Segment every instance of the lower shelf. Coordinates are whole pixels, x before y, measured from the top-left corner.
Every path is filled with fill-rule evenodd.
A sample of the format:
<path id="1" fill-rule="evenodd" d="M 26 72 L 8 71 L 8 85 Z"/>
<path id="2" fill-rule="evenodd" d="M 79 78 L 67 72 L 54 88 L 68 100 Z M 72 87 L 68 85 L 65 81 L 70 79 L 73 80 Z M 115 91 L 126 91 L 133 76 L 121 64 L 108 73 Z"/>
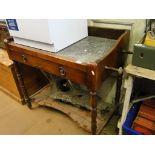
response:
<path id="1" fill-rule="evenodd" d="M 53 108 L 62 112 L 68 116 L 74 121 L 82 128 L 88 132 L 91 132 L 91 111 L 86 110 L 81 108 L 76 107 L 70 104 L 69 104 L 54 100 L 50 97 L 51 95 L 51 89 L 50 85 L 48 85 L 46 86 L 32 96 L 32 107 L 35 107 L 35 105 L 47 106 Z M 102 114 L 97 114 L 97 134 L 99 134 L 107 123 L 112 116 L 115 110 L 115 106 L 112 106 L 109 111 L 106 111 Z"/>

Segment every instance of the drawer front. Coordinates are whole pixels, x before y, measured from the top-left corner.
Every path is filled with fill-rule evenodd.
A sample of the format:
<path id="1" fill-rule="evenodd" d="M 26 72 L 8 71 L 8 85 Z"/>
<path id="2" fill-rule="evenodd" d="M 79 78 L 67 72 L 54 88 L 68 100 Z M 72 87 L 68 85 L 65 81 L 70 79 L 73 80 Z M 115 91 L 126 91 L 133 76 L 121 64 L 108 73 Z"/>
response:
<path id="1" fill-rule="evenodd" d="M 71 80 L 79 84 L 87 84 L 86 81 L 86 73 L 80 70 L 74 69 L 72 68 L 58 63 L 52 62 L 48 60 L 43 59 L 26 54 L 25 54 L 21 52 L 21 53 L 14 51 L 9 51 L 9 57 L 13 60 L 23 63 L 27 65 L 29 65 L 33 67 L 38 68 L 52 74 L 66 78 Z"/>

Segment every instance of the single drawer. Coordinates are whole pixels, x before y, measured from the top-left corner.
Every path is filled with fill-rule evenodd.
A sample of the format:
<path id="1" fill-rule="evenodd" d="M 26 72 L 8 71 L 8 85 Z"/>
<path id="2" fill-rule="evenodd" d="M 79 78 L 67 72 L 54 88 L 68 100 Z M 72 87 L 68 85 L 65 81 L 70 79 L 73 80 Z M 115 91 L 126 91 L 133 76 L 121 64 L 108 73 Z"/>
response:
<path id="1" fill-rule="evenodd" d="M 9 53 L 9 57 L 13 60 L 23 63 L 27 65 L 34 66 L 32 67 L 38 68 L 52 74 L 65 78 L 69 79 L 76 83 L 81 84 L 87 84 L 86 81 L 86 72 L 73 68 L 69 67 L 65 65 L 53 62 L 48 60 L 42 59 L 36 56 L 29 55 L 22 52 L 18 52 L 13 50 L 10 50 Z"/>

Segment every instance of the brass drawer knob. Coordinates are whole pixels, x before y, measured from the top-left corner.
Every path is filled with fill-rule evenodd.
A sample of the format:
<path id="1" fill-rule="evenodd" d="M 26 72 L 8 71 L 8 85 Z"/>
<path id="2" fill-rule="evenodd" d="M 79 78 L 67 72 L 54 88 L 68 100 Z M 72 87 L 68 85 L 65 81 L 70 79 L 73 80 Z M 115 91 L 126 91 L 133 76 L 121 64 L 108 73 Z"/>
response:
<path id="1" fill-rule="evenodd" d="M 25 55 L 22 55 L 22 59 L 24 63 L 27 61 L 27 57 L 26 59 Z"/>
<path id="2" fill-rule="evenodd" d="M 66 75 L 66 71 L 65 71 L 64 67 L 59 67 L 59 71 L 61 76 L 65 76 Z"/>

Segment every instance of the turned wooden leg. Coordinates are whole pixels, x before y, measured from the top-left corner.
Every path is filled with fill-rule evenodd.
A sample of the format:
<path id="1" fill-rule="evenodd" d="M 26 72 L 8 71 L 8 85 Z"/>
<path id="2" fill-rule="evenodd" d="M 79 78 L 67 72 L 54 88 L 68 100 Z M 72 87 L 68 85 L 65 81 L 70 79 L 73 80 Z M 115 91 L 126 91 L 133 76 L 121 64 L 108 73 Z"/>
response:
<path id="1" fill-rule="evenodd" d="M 92 135 L 95 135 L 96 134 L 97 126 L 96 117 L 97 119 L 97 109 L 96 96 L 96 92 L 90 92 L 90 102 L 92 107 L 91 112 L 91 129 Z"/>
<path id="2" fill-rule="evenodd" d="M 31 101 L 29 97 L 26 89 L 25 86 L 21 71 L 20 70 L 19 63 L 15 61 L 14 60 L 15 71 L 17 75 L 17 77 L 19 84 L 20 87 L 24 98 L 24 100 L 28 107 L 31 109 L 32 105 L 31 107 Z"/>

